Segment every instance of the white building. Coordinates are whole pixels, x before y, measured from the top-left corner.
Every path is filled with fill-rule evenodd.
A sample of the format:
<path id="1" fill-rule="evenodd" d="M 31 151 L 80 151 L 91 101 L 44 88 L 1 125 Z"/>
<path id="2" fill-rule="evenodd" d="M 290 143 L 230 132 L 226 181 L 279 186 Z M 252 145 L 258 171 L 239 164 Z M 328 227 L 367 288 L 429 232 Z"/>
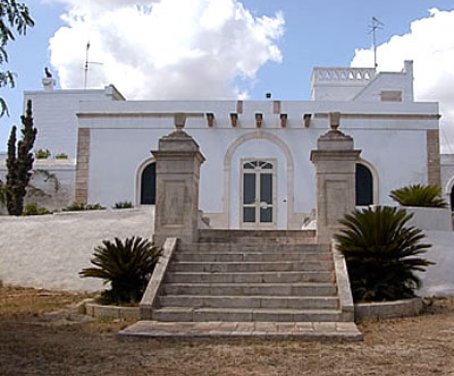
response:
<path id="1" fill-rule="evenodd" d="M 111 206 L 120 201 L 130 201 L 137 205 L 154 203 L 154 161 L 150 152 L 157 149 L 159 138 L 173 132 L 175 113 L 184 113 L 186 117 L 185 131 L 197 141 L 206 160 L 201 169 L 200 188 L 200 207 L 214 228 L 261 228 L 298 229 L 315 209 L 315 169 L 309 158 L 319 136 L 328 130 L 328 112 L 341 112 L 341 131 L 353 137 L 356 149 L 362 150 L 360 163 L 357 167 L 357 205 L 392 204 L 389 194 L 391 190 L 410 184 L 421 183 L 442 184 L 446 194 L 451 194 L 454 183 L 454 164 L 451 159 L 451 168 L 440 168 L 439 139 L 439 111 L 437 103 L 414 102 L 413 93 L 413 75 L 412 62 L 406 61 L 401 72 L 377 72 L 369 68 L 315 68 L 312 77 L 312 101 L 283 101 L 271 99 L 258 101 L 220 100 L 192 101 L 127 101 L 112 85 L 100 90 L 53 90 L 49 83 L 44 91 L 25 92 L 25 100 L 33 100 L 33 113 L 38 134 L 34 149 L 49 149 L 53 154 L 66 153 L 68 160 L 36 160 L 35 169 L 51 171 L 59 180 L 59 189 L 45 197 L 39 197 L 41 203 L 50 207 L 62 206 L 75 200 Z M 36 184 L 43 187 L 50 182 L 44 177 L 35 176 Z M 0 176 L 5 174 L 5 166 L 0 164 Z"/>

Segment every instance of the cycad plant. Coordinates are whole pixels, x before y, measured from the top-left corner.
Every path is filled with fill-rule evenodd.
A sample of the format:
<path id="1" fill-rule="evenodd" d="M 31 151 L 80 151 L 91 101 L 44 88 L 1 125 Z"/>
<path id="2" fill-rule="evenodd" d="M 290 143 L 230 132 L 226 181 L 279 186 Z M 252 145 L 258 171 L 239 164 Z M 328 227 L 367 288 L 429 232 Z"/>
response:
<path id="1" fill-rule="evenodd" d="M 353 296 L 355 301 L 377 301 L 394 300 L 413 297 L 416 289 L 420 287 L 421 282 L 415 272 L 420 271 L 425 271 L 426 267 L 432 263 L 419 256 L 432 246 L 420 242 L 425 236 L 421 230 L 407 225 L 412 216 L 403 209 L 388 207 L 376 207 L 363 210 L 356 210 L 344 217 L 340 222 L 344 227 L 335 237 L 340 251 L 346 258 Z"/>
<path id="2" fill-rule="evenodd" d="M 144 292 L 150 277 L 159 258 L 160 252 L 149 240 L 138 237 L 130 237 L 123 241 L 117 238 L 112 242 L 104 239 L 102 246 L 95 246 L 94 255 L 90 262 L 96 266 L 83 269 L 79 274 L 83 277 L 91 277 L 104 279 L 104 283 L 110 283 L 110 288 L 102 293 L 101 298 L 101 302 L 105 304 L 120 303 L 133 303 L 140 300 Z"/>
<path id="3" fill-rule="evenodd" d="M 390 197 L 401 205 L 403 206 L 426 207 L 438 207 L 443 208 L 447 207 L 446 201 L 442 198 L 441 189 L 438 185 L 425 185 L 417 184 L 415 185 L 411 185 L 394 190 L 390 192 Z"/>

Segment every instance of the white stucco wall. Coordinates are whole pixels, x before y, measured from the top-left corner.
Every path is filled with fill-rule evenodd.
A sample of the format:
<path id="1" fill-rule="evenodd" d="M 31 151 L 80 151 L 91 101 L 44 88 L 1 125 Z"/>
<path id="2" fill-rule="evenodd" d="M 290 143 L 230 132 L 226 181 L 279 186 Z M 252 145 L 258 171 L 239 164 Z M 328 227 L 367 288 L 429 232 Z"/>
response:
<path id="1" fill-rule="evenodd" d="M 236 101 L 203 101 L 181 102 L 152 101 L 148 102 L 87 102 L 82 104 L 79 127 L 91 129 L 88 194 L 88 202 L 99 202 L 108 207 L 118 201 L 140 202 L 140 195 L 138 170 L 151 156 L 150 150 L 157 149 L 159 138 L 170 133 L 174 129 L 172 112 L 166 115 L 166 111 L 179 112 L 187 111 L 195 115 L 187 119 L 185 130 L 198 142 L 206 160 L 201 169 L 200 192 L 200 207 L 211 219 L 214 227 L 239 227 L 240 160 L 244 158 L 275 158 L 278 162 L 278 228 L 285 228 L 286 224 L 309 213 L 315 208 L 315 171 L 310 159 L 310 151 L 315 149 L 318 137 L 328 130 L 327 112 L 335 110 L 358 115 L 341 120 L 341 130 L 354 138 L 355 148 L 362 150 L 361 157 L 374 167 L 378 175 L 378 204 L 390 204 L 389 191 L 413 183 L 427 183 L 426 130 L 438 128 L 438 120 L 420 114 L 438 114 L 438 105 L 428 103 L 374 103 L 282 101 L 280 111 L 288 115 L 287 128 L 281 128 L 279 114 L 273 113 L 273 101 L 248 101 L 243 103 L 243 111 L 239 116 L 239 125 L 235 128 L 230 125 L 230 113 L 236 111 Z M 313 117 L 309 128 L 304 128 L 302 118 L 303 113 L 312 113 Z M 215 122 L 212 128 L 207 127 L 206 113 L 215 113 Z M 258 112 L 264 114 L 262 128 L 256 128 L 255 116 Z M 288 170 L 287 159 L 293 159 L 293 172 Z M 232 152 L 228 166 L 226 161 L 227 155 Z M 292 186 L 286 184 L 293 174 Z M 405 120 L 405 116 L 411 116 L 411 120 Z M 287 206 L 282 204 L 287 199 Z"/>
<path id="2" fill-rule="evenodd" d="M 43 149 L 49 149 L 53 155 L 63 153 L 67 154 L 70 158 L 76 158 L 77 124 L 77 115 L 81 101 L 108 101 L 121 99 L 121 95 L 111 85 L 102 90 L 69 90 L 35 91 L 26 91 L 24 94 L 24 104 L 28 100 L 32 100 L 34 124 L 38 131 L 34 146 L 34 150 Z"/>
<path id="3" fill-rule="evenodd" d="M 80 278 L 78 273 L 82 268 L 91 266 L 90 261 L 94 247 L 101 244 L 102 240 L 113 240 L 115 236 L 123 239 L 134 235 L 146 238 L 151 238 L 153 231 L 153 206 L 136 209 L 126 209 L 111 211 L 75 212 L 33 217 L 16 217 L 0 216 L 0 279 L 5 283 L 31 287 L 80 291 L 95 291 L 103 288 L 102 281 L 91 278 Z"/>

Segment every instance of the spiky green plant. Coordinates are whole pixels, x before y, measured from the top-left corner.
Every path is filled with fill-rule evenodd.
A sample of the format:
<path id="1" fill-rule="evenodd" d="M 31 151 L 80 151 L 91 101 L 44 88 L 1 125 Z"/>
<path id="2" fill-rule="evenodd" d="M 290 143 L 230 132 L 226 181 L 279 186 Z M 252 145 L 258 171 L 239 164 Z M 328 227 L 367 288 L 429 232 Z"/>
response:
<path id="1" fill-rule="evenodd" d="M 447 207 L 446 201 L 442 198 L 441 189 L 438 185 L 425 185 L 417 184 L 407 186 L 391 191 L 390 197 L 401 205 L 403 206 L 426 207 L 436 207 L 443 208 Z"/>
<path id="2" fill-rule="evenodd" d="M 376 207 L 363 210 L 356 210 L 346 215 L 340 222 L 344 227 L 335 237 L 339 250 L 346 258 L 353 296 L 355 301 L 373 301 L 394 300 L 413 297 L 416 289 L 420 287 L 421 282 L 415 272 L 423 272 L 432 262 L 420 257 L 431 245 L 420 242 L 425 236 L 421 230 L 407 225 L 412 216 L 403 209 L 388 207 Z"/>
<path id="3" fill-rule="evenodd" d="M 85 268 L 79 273 L 81 277 L 91 277 L 103 279 L 105 284 L 110 283 L 110 289 L 103 292 L 101 298 L 103 303 L 109 304 L 116 303 L 133 303 L 140 300 L 144 292 L 150 277 L 159 258 L 160 252 L 149 240 L 138 237 L 130 237 L 123 241 L 116 237 L 113 242 L 108 240 L 104 240 L 102 245 L 95 247 L 94 255 L 90 262 L 96 267 Z"/>

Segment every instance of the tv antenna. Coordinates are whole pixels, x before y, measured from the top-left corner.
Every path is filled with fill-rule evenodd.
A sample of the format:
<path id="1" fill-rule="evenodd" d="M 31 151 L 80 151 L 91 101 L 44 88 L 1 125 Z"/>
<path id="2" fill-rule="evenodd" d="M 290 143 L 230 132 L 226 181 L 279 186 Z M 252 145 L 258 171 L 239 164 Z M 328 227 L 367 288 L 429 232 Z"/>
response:
<path id="1" fill-rule="evenodd" d="M 89 57 L 90 41 L 88 41 L 86 47 L 86 56 L 84 66 L 84 89 L 87 89 L 89 65 L 94 65 L 92 64 L 99 65 L 103 65 L 103 63 L 99 62 L 95 62 L 89 61 Z"/>
<path id="2" fill-rule="evenodd" d="M 372 33 L 372 38 L 374 54 L 374 68 L 378 68 L 377 59 L 377 52 L 376 35 L 376 31 L 378 30 L 382 30 L 384 26 L 384 24 L 375 17 L 372 17 L 372 21 L 369 27 L 371 31 L 369 32 Z"/>

